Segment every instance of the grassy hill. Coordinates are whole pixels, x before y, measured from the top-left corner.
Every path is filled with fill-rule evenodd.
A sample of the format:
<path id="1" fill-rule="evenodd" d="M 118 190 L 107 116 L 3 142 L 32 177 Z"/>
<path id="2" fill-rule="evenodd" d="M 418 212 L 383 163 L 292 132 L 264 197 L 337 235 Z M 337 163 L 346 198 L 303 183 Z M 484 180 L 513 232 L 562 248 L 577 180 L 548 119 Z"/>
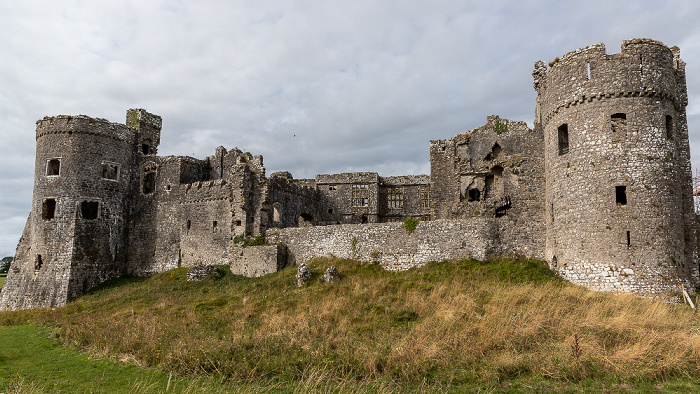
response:
<path id="1" fill-rule="evenodd" d="M 123 360 L 185 376 L 212 377 L 227 387 L 246 387 L 253 384 L 278 390 L 303 391 L 337 388 L 341 391 L 470 390 L 482 389 L 511 390 L 645 390 L 700 391 L 700 376 L 700 319 L 689 307 L 628 296 L 596 293 L 566 283 L 537 261 L 518 259 L 442 262 L 403 272 L 387 272 L 375 265 L 362 265 L 354 261 L 326 258 L 310 262 L 314 276 L 304 288 L 294 286 L 295 267 L 261 278 L 246 278 L 230 274 L 221 266 L 221 276 L 190 284 L 185 281 L 185 267 L 144 279 L 128 278 L 110 282 L 62 308 L 0 313 L 0 325 L 36 324 L 55 328 L 54 336 L 64 344 L 73 345 L 99 357 Z M 343 280 L 333 284 L 319 283 L 320 275 L 330 265 L 337 266 Z"/>

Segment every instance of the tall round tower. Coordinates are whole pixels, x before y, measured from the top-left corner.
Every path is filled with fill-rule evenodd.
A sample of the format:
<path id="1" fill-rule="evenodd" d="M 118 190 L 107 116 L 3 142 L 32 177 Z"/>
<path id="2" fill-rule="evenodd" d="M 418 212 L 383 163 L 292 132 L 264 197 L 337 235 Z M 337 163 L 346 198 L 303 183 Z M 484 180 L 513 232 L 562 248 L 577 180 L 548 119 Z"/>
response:
<path id="1" fill-rule="evenodd" d="M 73 297 L 106 280 L 122 275 L 125 257 L 125 221 L 132 184 L 134 160 L 138 148 L 135 131 L 126 126 L 84 116 L 57 116 L 45 118 L 37 122 L 35 175 L 32 209 L 16 255 L 16 261 L 0 296 L 0 309 L 21 309 L 62 305 Z"/>
<path id="2" fill-rule="evenodd" d="M 698 271 L 688 134 L 685 109 L 687 104 L 684 64 L 676 47 L 669 48 L 657 41 L 636 39 L 622 42 L 622 53 L 607 55 L 603 44 L 594 45 L 568 53 L 550 63 L 549 68 L 542 62 L 536 62 L 534 74 L 537 96 L 536 127 L 542 127 L 545 137 L 546 214 L 546 258 L 566 279 L 596 290 L 633 292 L 639 294 L 653 294 L 678 290 L 681 284 L 692 289 L 697 285 Z"/>

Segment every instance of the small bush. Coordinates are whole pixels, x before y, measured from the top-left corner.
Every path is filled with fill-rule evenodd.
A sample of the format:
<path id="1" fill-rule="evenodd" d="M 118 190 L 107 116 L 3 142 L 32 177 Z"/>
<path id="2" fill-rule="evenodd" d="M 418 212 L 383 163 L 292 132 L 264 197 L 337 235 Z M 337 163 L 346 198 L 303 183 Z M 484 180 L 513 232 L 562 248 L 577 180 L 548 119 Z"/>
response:
<path id="1" fill-rule="evenodd" d="M 413 233 L 413 232 L 417 227 L 419 223 L 419 220 L 415 218 L 407 218 L 404 222 L 404 227 L 409 234 Z"/>

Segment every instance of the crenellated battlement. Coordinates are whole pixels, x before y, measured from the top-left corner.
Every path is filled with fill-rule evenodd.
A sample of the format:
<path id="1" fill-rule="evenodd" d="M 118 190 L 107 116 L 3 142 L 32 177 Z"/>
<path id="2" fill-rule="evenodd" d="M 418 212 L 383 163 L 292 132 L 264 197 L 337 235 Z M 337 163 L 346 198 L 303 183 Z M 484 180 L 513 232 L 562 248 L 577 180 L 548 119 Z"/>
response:
<path id="1" fill-rule="evenodd" d="M 669 101 L 678 112 L 687 105 L 687 96 L 685 92 L 685 64 L 680 58 L 678 47 L 670 48 L 658 41 L 646 39 L 623 40 L 620 53 L 607 55 L 604 44 L 597 44 L 569 52 L 549 63 L 549 70 L 541 61 L 536 63 L 533 73 L 535 88 L 538 92 L 538 120 L 545 126 L 560 109 L 596 100 L 623 97 L 648 97 L 652 99 Z"/>
<path id="2" fill-rule="evenodd" d="M 82 134 L 97 135 L 106 137 L 121 141 L 127 141 L 133 138 L 134 132 L 124 125 L 110 122 L 106 119 L 94 118 L 83 115 L 74 116 L 62 115 L 46 117 L 36 122 L 36 138 L 37 140 L 46 135 L 53 134 Z"/>

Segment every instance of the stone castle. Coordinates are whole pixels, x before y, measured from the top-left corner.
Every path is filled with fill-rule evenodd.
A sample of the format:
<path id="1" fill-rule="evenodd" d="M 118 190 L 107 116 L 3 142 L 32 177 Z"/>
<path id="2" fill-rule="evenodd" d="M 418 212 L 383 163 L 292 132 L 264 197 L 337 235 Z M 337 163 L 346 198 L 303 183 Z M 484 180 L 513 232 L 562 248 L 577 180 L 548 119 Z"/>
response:
<path id="1" fill-rule="evenodd" d="M 430 141 L 431 175 L 383 177 L 371 172 L 317 175 L 315 179 L 294 179 L 287 171 L 266 175 L 262 157 L 235 149 L 216 148 L 215 154 L 202 160 L 183 156 L 157 156 L 162 119 L 141 109 L 128 110 L 125 125 L 83 116 L 49 116 L 37 122 L 35 175 L 32 208 L 0 298 L 0 310 L 59 306 L 107 280 L 126 275 L 148 275 L 182 266 L 229 264 L 234 273 L 256 277 L 325 254 L 376 262 L 388 269 L 405 269 L 436 260 L 511 254 L 543 259 L 564 278 L 592 289 L 652 295 L 678 290 L 679 284 L 691 291 L 699 285 L 697 221 L 694 210 L 686 112 L 687 96 L 684 64 L 677 49 L 649 39 L 624 40 L 621 53 L 608 55 L 602 43 L 571 52 L 548 64 L 537 62 L 533 74 L 537 95 L 534 127 L 490 115 L 483 126 L 445 140 Z M 243 247 L 242 237 L 266 235 L 268 246 Z M 406 231 L 403 221 L 409 217 L 421 220 L 414 232 Z"/>

